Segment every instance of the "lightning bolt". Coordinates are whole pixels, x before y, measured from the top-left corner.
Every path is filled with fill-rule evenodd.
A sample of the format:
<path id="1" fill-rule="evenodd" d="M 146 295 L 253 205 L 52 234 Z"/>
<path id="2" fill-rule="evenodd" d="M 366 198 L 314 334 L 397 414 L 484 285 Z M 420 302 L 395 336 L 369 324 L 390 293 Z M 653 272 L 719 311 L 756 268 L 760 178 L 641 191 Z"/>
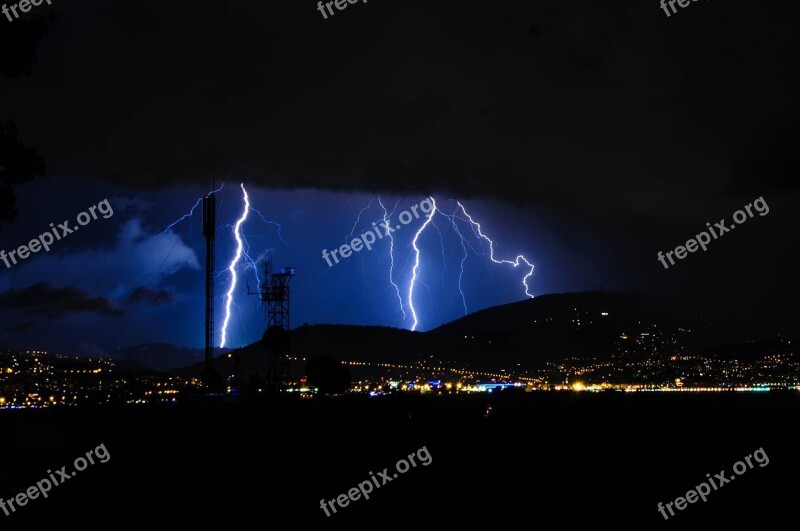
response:
<path id="1" fill-rule="evenodd" d="M 251 206 L 250 210 L 257 213 L 264 223 L 270 225 L 275 225 L 277 228 L 278 237 L 284 245 L 288 247 L 288 245 L 284 239 L 282 235 L 282 226 L 278 223 L 274 221 L 268 220 L 265 217 L 260 211 L 252 207 Z"/>
<path id="2" fill-rule="evenodd" d="M 442 261 L 443 266 L 442 273 L 440 281 L 443 289 L 444 287 L 445 289 L 444 278 L 447 271 L 447 262 L 446 257 L 444 240 L 444 236 L 441 230 L 438 226 L 435 221 L 432 221 L 432 225 L 436 230 L 439 236 L 440 245 L 441 249 Z"/>
<path id="3" fill-rule="evenodd" d="M 241 233 L 241 227 L 247 218 L 250 210 L 249 197 L 242 182 L 240 185 L 243 193 L 245 206 L 242 215 L 234 226 L 233 231 L 234 236 L 237 243 L 237 249 L 235 255 L 228 268 L 231 275 L 231 282 L 226 296 L 225 309 L 225 316 L 221 332 L 221 339 L 220 348 L 224 348 L 227 340 L 227 329 L 230 319 L 231 312 L 230 310 L 233 299 L 233 295 L 237 282 L 237 275 L 236 268 L 244 252 L 244 242 Z"/>
<path id="4" fill-rule="evenodd" d="M 421 261 L 422 249 L 419 239 L 432 224 L 439 234 L 443 266 L 447 272 L 446 253 L 443 229 L 434 219 L 437 212 L 448 220 L 462 248 L 462 255 L 459 263 L 458 290 L 465 316 L 469 313 L 464 287 L 464 277 L 466 264 L 470 251 L 476 255 L 489 258 L 494 263 L 529 268 L 522 280 L 525 295 L 531 298 L 535 296 L 530 292 L 529 280 L 534 271 L 534 266 L 522 253 L 513 260 L 501 259 L 495 256 L 494 241 L 483 232 L 482 227 L 467 211 L 462 203 L 455 201 L 457 205 L 452 213 L 446 213 L 439 208 L 434 197 L 430 196 L 425 200 L 430 202 L 431 208 L 424 221 L 415 233 L 411 242 L 411 250 L 406 258 L 404 267 L 398 271 L 398 264 L 396 260 L 395 238 L 391 230 L 386 234 L 389 245 L 389 263 L 388 274 L 389 282 L 394 291 L 404 321 L 411 317 L 410 331 L 416 331 L 420 325 L 420 317 L 416 310 L 414 298 L 420 284 L 427 288 L 430 294 L 430 288 L 421 277 Z M 390 213 L 379 195 L 359 210 L 348 239 L 353 236 L 361 221 L 364 213 L 369 210 L 376 198 L 383 212 L 382 223 L 377 230 L 385 226 L 390 227 L 390 218 L 396 212 L 399 202 L 394 205 L 394 210 Z M 403 284 L 409 266 L 412 269 L 405 299 L 398 282 Z M 484 242 L 488 243 L 489 251 L 487 254 Z M 463 224 L 469 224 L 469 230 L 465 229 Z M 362 258 L 362 275 L 364 273 L 363 256 Z M 475 240 L 470 235 L 470 230 Z"/>
<path id="5" fill-rule="evenodd" d="M 243 252 L 243 256 L 249 267 L 253 269 L 254 274 L 256 281 L 256 287 L 260 286 L 261 282 L 258 270 L 257 263 L 260 257 L 252 258 L 250 254 L 250 250 L 251 246 L 244 232 L 240 232 L 245 246 Z M 288 244 L 282 236 L 282 225 L 274 221 L 269 220 L 257 209 L 251 206 L 249 210 L 256 213 L 265 224 L 269 225 L 273 225 L 277 227 L 277 233 L 278 237 L 283 244 L 288 248 Z M 233 228 L 233 225 L 225 225 L 229 228 Z"/>
<path id="6" fill-rule="evenodd" d="M 243 237 L 244 242 L 245 240 L 246 247 L 243 251 L 243 255 L 249 266 L 253 269 L 254 275 L 256 279 L 256 287 L 258 288 L 261 283 L 256 262 L 250 255 L 250 245 L 248 241 Z"/>
<path id="7" fill-rule="evenodd" d="M 412 242 L 412 246 L 415 253 L 415 263 L 412 272 L 412 277 L 409 285 L 408 306 L 411 311 L 413 322 L 411 329 L 411 331 L 415 331 L 418 324 L 418 319 L 416 311 L 413 305 L 413 296 L 414 288 L 420 269 L 420 250 L 417 246 L 417 242 L 419 237 L 431 222 L 437 210 L 435 199 L 431 196 L 430 199 L 433 205 L 427 219 L 417 231 Z"/>
<path id="8" fill-rule="evenodd" d="M 200 197 L 187 213 L 172 223 L 163 230 L 161 234 L 163 235 L 168 231 L 174 226 L 178 224 L 184 220 L 193 216 L 195 210 L 201 203 L 204 197 L 207 197 L 213 194 L 219 192 L 223 188 L 224 184 L 217 189 L 210 192 L 205 195 L 207 196 Z"/>
<path id="9" fill-rule="evenodd" d="M 234 306 L 239 312 L 239 307 L 233 299 L 233 295 L 238 281 L 238 276 L 236 270 L 242 257 L 253 270 L 256 279 L 257 285 L 261 284 L 256 260 L 250 255 L 250 244 L 243 232 L 242 227 L 248 216 L 249 211 L 255 212 L 265 224 L 276 226 L 279 239 L 288 246 L 282 235 L 282 226 L 277 222 L 268 220 L 258 209 L 250 206 L 248 195 L 243 184 L 239 184 L 243 193 L 245 207 L 242 215 L 235 225 L 226 224 L 220 226 L 232 229 L 235 238 L 237 242 L 237 250 L 236 255 L 227 270 L 231 275 L 231 282 L 226 297 L 224 323 L 222 327 L 222 338 L 220 347 L 224 347 L 227 341 L 227 332 L 231 314 L 231 307 Z M 219 192 L 224 186 L 224 182 L 218 189 L 208 192 L 205 196 L 198 199 L 188 212 L 167 226 L 160 234 L 165 234 L 181 222 L 192 217 L 196 209 L 202 202 L 203 198 Z M 215 278 L 219 278 L 226 270 L 214 272 Z"/>
<path id="10" fill-rule="evenodd" d="M 460 231 L 456 222 L 455 215 L 458 211 L 457 207 L 452 215 L 445 214 L 437 208 L 440 214 L 441 214 L 450 221 L 455 233 L 459 236 L 461 245 L 464 253 L 460 263 L 460 270 L 458 283 L 459 293 L 460 293 L 464 310 L 464 315 L 468 315 L 468 310 L 462 284 L 465 262 L 468 256 L 467 247 L 467 243 L 468 243 Z"/>
<path id="11" fill-rule="evenodd" d="M 345 239 L 346 243 L 354 236 L 354 233 L 358 224 L 361 223 L 361 218 L 364 212 L 368 210 L 372 206 L 374 199 L 373 197 L 367 205 L 360 210 L 354 223 L 350 233 Z"/>
<path id="12" fill-rule="evenodd" d="M 466 211 L 464 206 L 460 202 L 456 201 L 460 209 L 467 218 L 472 226 L 473 230 L 477 229 L 477 235 L 488 242 L 490 251 L 489 257 L 494 263 L 501 264 L 509 264 L 518 267 L 524 262 L 530 269 L 523 279 L 523 284 L 525 288 L 525 292 L 528 297 L 535 298 L 529 291 L 528 279 L 532 276 L 534 269 L 534 265 L 527 260 L 522 254 L 518 255 L 514 261 L 506 260 L 497 260 L 494 256 L 494 242 L 482 232 L 481 225 L 475 221 L 473 219 Z"/>
<path id="13" fill-rule="evenodd" d="M 348 236 L 346 236 L 344 240 L 346 244 L 351 242 L 357 227 L 361 223 L 361 219 L 364 212 L 370 209 L 373 203 L 375 198 L 372 198 L 367 205 L 360 210 Z M 361 265 L 361 270 L 365 285 L 369 288 L 370 290 L 371 286 L 367 279 L 364 258 L 363 254 L 359 253 L 359 257 Z"/>
<path id="14" fill-rule="evenodd" d="M 406 315 L 399 287 L 395 282 L 393 278 L 394 276 L 394 238 L 391 232 L 389 232 L 388 236 L 390 243 L 389 254 L 390 258 L 389 279 L 390 282 L 394 288 L 398 299 L 400 310 L 403 316 L 403 320 L 406 321 Z M 384 213 L 383 218 L 384 226 L 389 227 L 389 219 L 395 212 L 399 203 L 399 199 L 390 215 L 388 211 L 381 201 L 380 197 L 378 197 L 378 201 Z M 381 230 L 380 226 L 377 230 Z"/>

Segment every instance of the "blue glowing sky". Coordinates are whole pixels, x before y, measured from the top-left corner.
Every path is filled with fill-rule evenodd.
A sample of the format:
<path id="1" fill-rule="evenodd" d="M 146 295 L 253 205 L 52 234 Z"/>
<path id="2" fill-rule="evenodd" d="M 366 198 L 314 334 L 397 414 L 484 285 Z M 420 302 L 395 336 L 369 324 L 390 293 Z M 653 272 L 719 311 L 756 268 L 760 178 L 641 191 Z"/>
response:
<path id="1" fill-rule="evenodd" d="M 189 186 L 135 195 L 94 183 L 66 179 L 37 183 L 22 190 L 20 220 L 0 233 L 3 248 L 12 248 L 46 229 L 50 223 L 74 218 L 80 211 L 108 197 L 115 214 L 108 219 L 99 219 L 54 244 L 50 252 L 36 254 L 0 275 L 0 293 L 46 281 L 52 289 L 68 286 L 81 290 L 88 299 L 104 299 L 115 312 L 70 312 L 26 328 L 26 316 L 18 314 L 7 337 L 13 343 L 39 344 L 50 349 L 56 341 L 92 350 L 156 341 L 199 347 L 203 341 L 203 263 L 202 208 L 165 231 L 168 226 L 188 212 L 206 190 Z M 292 283 L 292 324 L 336 323 L 389 326 L 410 329 L 413 322 L 408 300 L 415 257 L 412 241 L 426 219 L 424 214 L 394 232 L 394 287 L 389 281 L 391 260 L 388 236 L 330 267 L 322 257 L 322 249 L 331 250 L 370 229 L 373 222 L 382 222 L 384 213 L 378 195 L 311 190 L 273 191 L 245 184 L 252 207 L 264 215 L 251 210 L 242 227 L 252 260 L 273 259 L 276 267 L 288 265 L 298 268 Z M 455 199 L 435 195 L 439 211 L 418 238 L 419 272 L 413 298 L 421 332 L 434 328 L 469 312 L 526 298 L 523 279 L 530 269 L 490 262 L 488 246 L 459 211 L 456 232 L 447 216 L 459 208 Z M 537 267 L 528 284 L 532 294 L 601 287 L 599 275 L 589 277 L 567 265 L 582 263 L 581 258 L 564 249 L 544 223 L 524 210 L 490 201 L 465 200 L 462 205 L 495 243 L 495 258 L 513 260 L 521 253 Z M 232 278 L 227 268 L 237 248 L 232 225 L 243 215 L 244 202 L 239 183 L 228 181 L 218 193 L 216 332 L 218 344 L 224 315 L 224 298 Z M 263 332 L 263 310 L 247 290 L 256 288 L 256 276 L 245 258 L 238 266 L 239 282 L 234 292 L 228 346 L 240 346 L 257 340 Z M 396 227 L 400 213 L 427 197 L 382 195 L 381 199 Z"/>
<path id="2" fill-rule="evenodd" d="M 210 187 L 188 186 L 142 191 L 81 179 L 65 178 L 38 181 L 19 190 L 20 219 L 0 231 L 0 248 L 12 250 L 50 227 L 107 198 L 115 211 L 109 219 L 98 219 L 53 245 L 50 253 L 39 253 L 0 274 L 5 345 L 94 353 L 147 342 L 166 342 L 195 348 L 203 346 L 204 252 L 201 209 L 165 231 L 167 227 L 184 215 Z M 271 257 L 276 267 L 293 266 L 298 271 L 292 282 L 292 326 L 327 323 L 389 326 L 410 329 L 413 323 L 408 301 L 415 255 L 411 242 L 425 220 L 424 214 L 393 233 L 395 249 L 394 286 L 389 282 L 390 260 L 388 237 L 377 241 L 371 251 L 363 249 L 329 268 L 321 253 L 344 244 L 384 219 L 377 194 L 332 192 L 313 189 L 271 190 L 244 182 L 253 210 L 242 226 L 250 257 L 257 261 Z M 512 260 L 520 254 L 536 266 L 528 285 L 534 295 L 574 291 L 639 289 L 646 292 L 679 297 L 737 283 L 734 277 L 719 276 L 719 268 L 737 259 L 740 246 L 718 244 L 713 252 L 694 260 L 695 269 L 675 267 L 666 274 L 654 257 L 663 240 L 647 241 L 655 222 L 644 219 L 636 226 L 622 216 L 614 224 L 587 223 L 585 217 L 570 218 L 546 208 L 520 208 L 499 201 L 468 199 L 461 202 L 495 244 L 495 258 Z M 459 212 L 457 224 L 465 246 L 447 217 L 438 212 L 418 240 L 421 267 L 413 295 L 419 331 L 430 330 L 469 312 L 526 298 L 522 280 L 529 269 L 490 262 L 487 245 Z M 225 180 L 218 197 L 218 211 L 215 344 L 219 345 L 224 313 L 224 297 L 230 286 L 229 264 L 237 248 L 231 227 L 243 215 L 243 194 L 237 181 Z M 237 347 L 258 340 L 264 331 L 263 308 L 246 290 L 256 288 L 255 273 L 244 258 L 237 268 L 239 281 L 234 293 L 226 347 Z M 399 214 L 426 198 L 426 194 L 400 196 L 385 194 L 380 197 L 396 227 Z M 439 211 L 450 215 L 459 207 L 455 198 L 434 194 Z M 737 233 L 742 242 L 757 246 L 758 231 Z M 738 293 L 727 289 L 716 294 L 721 302 Z"/>
<path id="3" fill-rule="evenodd" d="M 37 46 L 29 75 L 0 78 L 4 102 L 0 122 L 15 121 L 21 143 L 38 151 L 47 163 L 46 175 L 17 189 L 20 218 L 0 230 L 0 249 L 15 249 L 47 229 L 108 197 L 116 214 L 93 222 L 41 254 L 0 272 L 0 345 L 101 353 L 115 347 L 160 341 L 199 348 L 203 341 L 203 241 L 199 214 L 161 233 L 208 191 L 212 170 L 227 184 L 219 194 L 217 260 L 218 325 L 230 276 L 224 270 L 235 249 L 229 227 L 241 214 L 243 181 L 255 208 L 282 226 L 283 244 L 275 227 L 251 214 L 243 228 L 253 257 L 272 256 L 277 266 L 294 265 L 292 324 L 343 323 L 411 328 L 389 279 L 388 241 L 328 268 L 321 251 L 342 246 L 366 204 L 357 235 L 383 216 L 373 191 L 399 213 L 432 194 L 444 212 L 452 213 L 459 199 L 497 245 L 497 257 L 510 260 L 521 253 L 537 267 L 529 282 L 532 294 L 597 290 L 630 290 L 697 301 L 771 320 L 793 321 L 800 259 L 794 221 L 798 194 L 796 33 L 791 16 L 767 10 L 757 38 L 741 39 L 741 27 L 751 27 L 752 5 L 743 2 L 717 10 L 700 8 L 678 22 L 647 3 L 611 6 L 585 1 L 471 5 L 441 2 L 384 3 L 324 21 L 312 5 L 294 2 L 221 3 L 200 0 L 188 11 L 182 3 L 167 3 L 152 12 L 130 2 L 53 4 L 59 19 Z M 429 330 L 469 312 L 525 298 L 521 269 L 490 263 L 480 240 L 471 236 L 460 295 L 458 288 L 463 246 L 445 217 L 437 217 L 420 239 L 420 281 L 414 293 L 420 331 Z M 771 211 L 668 270 L 655 257 L 681 245 L 707 226 L 763 195 Z M 260 338 L 263 312 L 245 290 L 256 287 L 253 271 L 243 270 L 228 331 L 232 347 Z M 411 268 L 410 239 L 423 221 L 416 220 L 397 232 L 396 281 L 402 300 L 407 300 Z M 692 30 L 713 25 L 716 32 Z"/>
<path id="4" fill-rule="evenodd" d="M 40 253 L 6 270 L 0 279 L 0 291 L 44 281 L 54 287 L 71 286 L 85 292 L 89 298 L 102 298 L 125 315 L 71 313 L 43 326 L 56 329 L 55 335 L 90 348 L 161 341 L 193 346 L 202 345 L 204 242 L 201 209 L 164 232 L 165 228 L 189 211 L 205 190 L 185 188 L 164 190 L 133 198 L 118 190 L 74 190 L 75 180 L 35 184 L 21 194 L 22 216 L 16 225 L 29 228 L 33 238 L 51 223 L 75 217 L 74 205 L 89 206 L 107 197 L 115 211 L 111 218 L 97 220 L 53 245 L 49 254 Z M 292 323 L 338 323 L 391 326 L 410 329 L 413 323 L 408 298 L 415 255 L 411 242 L 425 220 L 425 213 L 393 233 L 395 250 L 394 287 L 389 281 L 391 261 L 388 236 L 329 268 L 321 254 L 370 229 L 372 222 L 382 222 L 383 214 L 377 195 L 325 192 L 314 190 L 270 191 L 245 185 L 253 208 L 265 216 L 251 211 L 242 227 L 252 260 L 273 259 L 276 266 L 291 265 L 298 269 L 293 282 Z M 461 213 L 457 221 L 464 244 L 447 217 L 438 212 L 419 238 L 419 278 L 414 291 L 414 304 L 419 320 L 418 330 L 428 330 L 464 314 L 464 304 L 469 312 L 526 298 L 522 281 L 529 268 L 491 263 L 488 243 L 477 236 Z M 568 270 L 556 266 L 553 257 L 565 256 L 545 230 L 534 230 L 540 222 L 523 211 L 487 201 L 464 201 L 464 206 L 495 244 L 495 258 L 513 260 L 521 253 L 538 267 L 528 283 L 533 294 L 584 287 L 568 281 Z M 224 315 L 224 296 L 232 280 L 227 268 L 237 248 L 232 226 L 243 213 L 243 196 L 238 183 L 228 182 L 218 194 L 216 337 L 218 342 Z M 238 266 L 239 282 L 234 292 L 228 346 L 238 346 L 257 340 L 263 331 L 263 310 L 246 290 L 256 288 L 256 276 L 245 258 Z M 425 195 L 402 197 L 380 196 L 396 227 L 400 213 L 423 200 Z M 41 337 L 39 324 L 10 335 L 21 342 Z M 439 196 L 436 207 L 449 215 L 459 207 L 454 200 Z M 5 230 L 1 242 L 12 249 L 21 231 Z M 102 330 L 106 338 L 80 339 L 90 330 Z M 151 295 L 133 301 L 143 287 Z M 67 204 L 58 204 L 58 197 L 73 196 Z M 40 196 L 36 188 L 51 192 Z"/>

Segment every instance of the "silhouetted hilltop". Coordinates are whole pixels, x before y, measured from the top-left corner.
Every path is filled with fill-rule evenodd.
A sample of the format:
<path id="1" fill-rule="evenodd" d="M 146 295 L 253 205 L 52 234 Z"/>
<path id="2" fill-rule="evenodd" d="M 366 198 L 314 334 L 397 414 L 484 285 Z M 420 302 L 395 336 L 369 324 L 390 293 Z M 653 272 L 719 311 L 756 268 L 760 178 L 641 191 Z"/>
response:
<path id="1" fill-rule="evenodd" d="M 602 356 L 614 352 L 621 334 L 645 331 L 652 327 L 664 334 L 678 334 L 682 346 L 694 351 L 757 340 L 775 340 L 775 330 L 741 319 L 711 317 L 701 309 L 635 292 L 589 292 L 545 295 L 536 298 L 481 310 L 424 333 L 386 327 L 343 325 L 304 325 L 291 331 L 292 352 L 296 356 L 330 355 L 340 359 L 379 362 L 407 363 L 426 358 L 472 364 L 477 367 L 494 367 L 520 364 L 529 368 L 568 357 Z M 176 367 L 185 359 L 184 365 L 200 366 L 203 358 L 201 351 L 155 344 L 121 350 L 131 359 L 137 359 L 153 367 Z M 264 351 L 260 341 L 217 358 L 224 365 L 239 363 L 239 373 L 249 374 L 256 371 L 263 376 L 266 365 Z"/>

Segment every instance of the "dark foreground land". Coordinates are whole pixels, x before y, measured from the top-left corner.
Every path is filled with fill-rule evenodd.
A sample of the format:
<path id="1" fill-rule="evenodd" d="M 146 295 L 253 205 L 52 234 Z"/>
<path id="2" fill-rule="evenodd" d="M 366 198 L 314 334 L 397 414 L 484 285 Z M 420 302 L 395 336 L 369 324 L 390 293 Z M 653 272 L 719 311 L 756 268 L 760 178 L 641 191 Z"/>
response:
<path id="1" fill-rule="evenodd" d="M 557 525 L 568 529 L 598 522 L 621 528 L 682 527 L 697 523 L 730 524 L 796 522 L 796 480 L 800 471 L 795 429 L 800 393 L 724 394 L 500 394 L 477 396 L 360 398 L 221 404 L 198 402 L 162 407 L 58 411 L 5 411 L 0 413 L 0 496 L 7 499 L 65 465 L 70 471 L 75 458 L 104 443 L 111 456 L 109 463 L 92 465 L 49 493 L 49 498 L 32 500 L 9 517 L 0 512 L 0 525 L 9 529 L 36 522 L 71 523 L 86 529 L 112 528 L 123 522 L 126 529 L 148 528 L 157 522 L 183 528 L 244 527 L 248 521 L 268 528 L 307 528 L 339 523 L 390 528 L 406 527 L 447 528 L 463 525 L 495 527 Z M 433 459 L 429 467 L 417 466 L 328 518 L 319 507 L 320 498 L 333 499 L 387 466 L 392 474 L 397 461 L 425 445 Z M 762 447 L 770 460 L 766 468 L 757 466 L 665 522 L 656 503 L 667 503 L 723 469 L 729 477 L 734 463 Z"/>

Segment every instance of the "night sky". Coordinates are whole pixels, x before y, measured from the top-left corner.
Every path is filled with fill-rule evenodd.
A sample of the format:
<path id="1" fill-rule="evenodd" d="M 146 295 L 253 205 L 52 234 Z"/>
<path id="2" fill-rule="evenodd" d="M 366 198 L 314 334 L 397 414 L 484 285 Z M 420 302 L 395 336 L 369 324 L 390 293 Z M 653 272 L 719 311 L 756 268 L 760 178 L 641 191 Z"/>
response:
<path id="1" fill-rule="evenodd" d="M 397 214 L 432 194 L 444 213 L 453 214 L 459 199 L 494 243 L 497 258 L 512 259 L 521 253 L 537 267 L 529 283 L 533 295 L 586 290 L 641 290 L 775 323 L 776 329 L 796 334 L 798 247 L 796 230 L 798 110 L 797 5 L 697 1 L 668 19 L 656 2 L 384 2 L 358 3 L 324 20 L 313 2 L 119 2 L 53 1 L 58 22 L 39 44 L 32 74 L 12 79 L 0 74 L 0 122 L 15 120 L 20 140 L 44 155 L 47 175 L 17 189 L 19 218 L 0 229 L 0 249 L 11 250 L 107 198 L 115 215 L 95 220 L 37 255 L 9 268 L 0 263 L 0 344 L 96 354 L 117 347 L 157 341 L 199 348 L 203 340 L 203 243 L 200 212 L 163 232 L 210 190 L 212 173 L 223 187 L 218 195 L 217 322 L 222 322 L 223 296 L 231 280 L 225 269 L 236 248 L 231 227 L 243 213 L 242 182 L 252 203 L 271 224 L 252 211 L 243 228 L 252 256 L 295 267 L 292 324 L 343 323 L 411 328 L 390 282 L 386 239 L 329 269 L 321 255 L 384 217 L 377 198 Z M 421 331 L 437 327 L 470 311 L 524 299 L 523 269 L 489 262 L 487 246 L 461 221 L 469 250 L 462 279 L 464 301 L 457 288 L 464 248 L 448 220 L 438 215 L 420 238 L 420 281 L 414 293 Z M 665 271 L 656 258 L 761 196 L 771 209 Z M 231 347 L 256 341 L 263 331 L 263 312 L 245 290 L 256 286 L 253 270 L 242 267 L 229 331 Z M 395 280 L 406 301 L 414 257 L 410 242 L 424 218 L 396 232 Z"/>

